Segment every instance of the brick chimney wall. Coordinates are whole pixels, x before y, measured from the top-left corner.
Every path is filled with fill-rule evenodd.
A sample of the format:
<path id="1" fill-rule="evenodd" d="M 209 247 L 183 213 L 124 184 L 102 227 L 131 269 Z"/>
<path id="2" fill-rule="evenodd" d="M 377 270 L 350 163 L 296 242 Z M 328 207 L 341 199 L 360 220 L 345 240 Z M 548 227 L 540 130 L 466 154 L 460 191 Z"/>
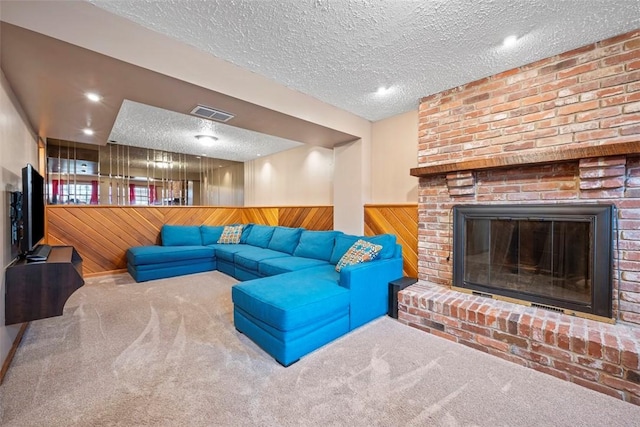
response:
<path id="1" fill-rule="evenodd" d="M 418 166 L 428 166 L 504 155 L 543 152 L 552 148 L 573 148 L 640 141 L 640 29 L 632 32 L 590 45 L 423 98 L 419 110 Z M 552 163 L 476 171 L 462 171 L 421 178 L 419 202 L 419 280 L 450 287 L 452 278 L 452 263 L 446 259 L 451 255 L 451 207 L 456 204 L 473 203 L 614 203 L 617 208 L 617 242 L 614 248 L 614 318 L 631 326 L 640 327 L 640 154 L 584 159 L 563 163 Z"/>
<path id="2" fill-rule="evenodd" d="M 418 167 L 430 172 L 420 171 L 418 221 L 419 282 L 399 293 L 398 317 L 401 322 L 424 331 L 609 395 L 640 405 L 640 152 L 634 152 L 640 137 L 640 29 L 632 32 L 457 87 L 422 99 L 419 112 Z M 616 205 L 616 240 L 614 244 L 613 301 L 615 324 L 577 317 L 538 308 L 452 291 L 451 209 L 455 204 L 611 203 Z M 561 158 L 558 153 L 585 153 L 590 155 L 569 156 L 573 160 L 543 163 L 530 159 Z M 498 163 L 500 168 L 471 167 Z M 438 170 L 454 171 L 446 173 L 432 172 Z"/>

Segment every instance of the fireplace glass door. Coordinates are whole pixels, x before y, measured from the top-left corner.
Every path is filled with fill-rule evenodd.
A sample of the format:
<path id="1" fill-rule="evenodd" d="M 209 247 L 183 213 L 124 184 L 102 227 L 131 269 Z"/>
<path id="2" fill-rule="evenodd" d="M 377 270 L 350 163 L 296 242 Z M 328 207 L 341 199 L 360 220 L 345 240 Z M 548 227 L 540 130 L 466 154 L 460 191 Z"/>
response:
<path id="1" fill-rule="evenodd" d="M 468 219 L 465 225 L 468 238 L 465 247 L 464 281 L 525 293 L 532 294 L 584 304 L 588 304 L 591 299 L 591 256 L 589 248 L 591 232 L 591 222 L 530 220 L 524 219 L 513 220 L 495 219 Z"/>
<path id="2" fill-rule="evenodd" d="M 545 306 L 555 307 L 607 317 L 611 316 L 612 225 L 613 205 L 464 205 L 454 207 L 453 252 L 453 283 L 455 287 L 518 299 Z"/>

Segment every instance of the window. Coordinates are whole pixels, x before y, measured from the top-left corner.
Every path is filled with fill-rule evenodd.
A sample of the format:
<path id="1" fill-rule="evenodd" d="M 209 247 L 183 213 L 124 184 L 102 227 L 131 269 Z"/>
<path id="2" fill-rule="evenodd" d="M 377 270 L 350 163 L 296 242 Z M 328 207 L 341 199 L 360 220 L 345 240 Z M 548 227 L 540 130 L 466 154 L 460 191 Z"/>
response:
<path id="1" fill-rule="evenodd" d="M 134 188 L 135 200 L 133 204 L 136 205 L 148 205 L 149 203 L 149 190 L 146 185 L 144 186 L 137 186 L 137 184 Z"/>
<path id="2" fill-rule="evenodd" d="M 91 200 L 91 196 L 92 188 L 91 184 L 71 184 L 65 183 L 60 185 L 56 184 L 58 191 L 56 199 L 56 204 L 89 204 Z M 53 194 L 53 190 L 49 189 L 49 194 Z"/>

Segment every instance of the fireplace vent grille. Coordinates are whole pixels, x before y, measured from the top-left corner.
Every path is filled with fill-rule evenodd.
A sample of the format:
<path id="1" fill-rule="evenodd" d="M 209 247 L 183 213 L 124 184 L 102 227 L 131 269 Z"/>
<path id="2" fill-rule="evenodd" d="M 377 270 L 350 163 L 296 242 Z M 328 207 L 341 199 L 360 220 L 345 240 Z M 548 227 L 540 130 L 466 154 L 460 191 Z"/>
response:
<path id="1" fill-rule="evenodd" d="M 551 311 L 562 313 L 566 313 L 566 314 L 570 313 L 569 311 L 559 308 L 542 304 L 532 302 L 530 305 L 533 307 L 545 309 Z"/>
<path id="2" fill-rule="evenodd" d="M 471 291 L 472 295 L 479 296 L 487 298 L 489 298 L 493 299 L 493 295 L 486 293 L 475 291 Z"/>

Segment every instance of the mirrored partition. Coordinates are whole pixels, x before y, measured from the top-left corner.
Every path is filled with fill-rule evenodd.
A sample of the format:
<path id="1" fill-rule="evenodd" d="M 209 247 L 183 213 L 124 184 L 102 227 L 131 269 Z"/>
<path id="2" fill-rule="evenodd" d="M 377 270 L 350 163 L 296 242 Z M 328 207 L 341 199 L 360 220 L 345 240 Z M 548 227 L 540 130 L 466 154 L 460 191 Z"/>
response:
<path id="1" fill-rule="evenodd" d="M 109 143 L 103 146 L 51 139 L 47 140 L 47 203 L 52 204 L 71 204 L 160 206 L 164 205 L 207 206 L 242 206 L 244 202 L 244 163 L 237 162 Z"/>

